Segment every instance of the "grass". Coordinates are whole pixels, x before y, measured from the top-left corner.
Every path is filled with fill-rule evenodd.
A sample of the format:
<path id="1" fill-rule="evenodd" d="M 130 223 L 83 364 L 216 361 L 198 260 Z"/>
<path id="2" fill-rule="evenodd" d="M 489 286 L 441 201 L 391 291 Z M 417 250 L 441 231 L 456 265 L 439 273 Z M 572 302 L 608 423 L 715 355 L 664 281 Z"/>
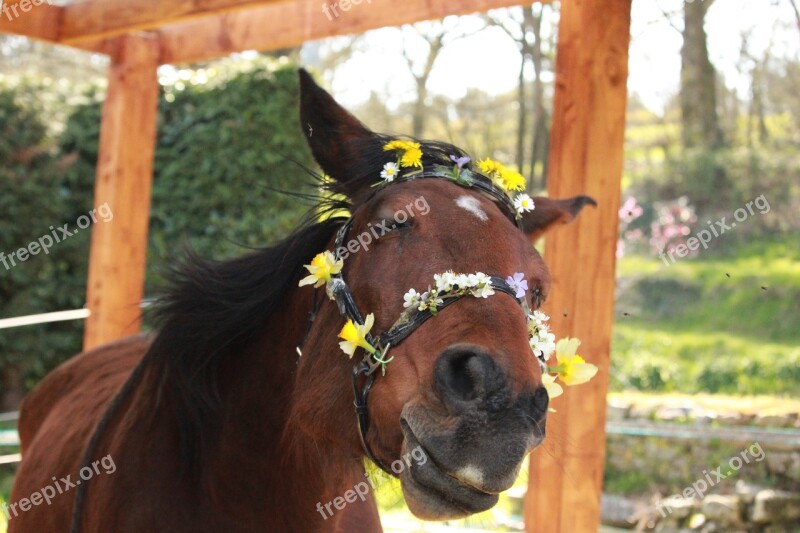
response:
<path id="1" fill-rule="evenodd" d="M 727 248 L 716 253 L 710 249 L 697 258 L 681 260 L 667 267 L 661 259 L 632 256 L 619 260 L 619 287 L 612 353 L 612 389 L 694 393 L 703 392 L 737 394 L 800 395 L 800 250 L 787 241 L 763 240 L 756 243 Z"/>

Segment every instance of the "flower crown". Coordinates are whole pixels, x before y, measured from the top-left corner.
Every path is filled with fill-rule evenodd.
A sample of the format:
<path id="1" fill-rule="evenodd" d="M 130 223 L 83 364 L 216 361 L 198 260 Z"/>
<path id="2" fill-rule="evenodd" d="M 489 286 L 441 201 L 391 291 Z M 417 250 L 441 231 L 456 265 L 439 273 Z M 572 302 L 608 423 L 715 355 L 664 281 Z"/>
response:
<path id="1" fill-rule="evenodd" d="M 536 207 L 533 199 L 527 194 L 523 192 L 526 187 L 526 180 L 520 173 L 507 168 L 502 164 L 494 160 L 487 158 L 477 162 L 478 170 L 509 196 L 513 203 L 517 219 L 521 218 L 525 212 L 533 211 Z M 414 168 L 419 169 L 403 173 L 407 177 L 411 177 L 416 174 L 422 172 L 422 160 L 423 152 L 419 142 L 395 139 L 387 143 L 383 147 L 384 151 L 396 153 L 396 160 L 385 163 L 380 175 L 382 181 L 378 182 L 375 186 L 381 186 L 392 182 L 402 174 L 404 168 Z M 451 155 L 450 159 L 455 163 L 452 167 L 444 165 L 435 165 L 434 169 L 463 185 L 468 185 L 473 173 L 469 168 L 465 168 L 471 161 L 470 156 L 461 156 Z"/>

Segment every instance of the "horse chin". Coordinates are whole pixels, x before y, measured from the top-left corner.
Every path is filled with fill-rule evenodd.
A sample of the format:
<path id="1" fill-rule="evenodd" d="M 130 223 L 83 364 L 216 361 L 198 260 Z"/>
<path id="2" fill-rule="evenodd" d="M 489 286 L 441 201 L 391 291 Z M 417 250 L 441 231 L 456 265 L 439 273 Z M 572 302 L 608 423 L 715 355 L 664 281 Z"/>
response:
<path id="1" fill-rule="evenodd" d="M 409 508 L 416 517 L 425 520 L 447 520 L 461 518 L 490 509 L 497 503 L 499 497 L 498 493 L 491 493 L 461 482 L 435 464 L 428 453 L 424 462 L 414 461 L 400 473 L 401 487 Z M 403 444 L 403 456 L 410 456 L 412 450 L 423 448 L 405 423 L 402 423 L 405 436 Z"/>

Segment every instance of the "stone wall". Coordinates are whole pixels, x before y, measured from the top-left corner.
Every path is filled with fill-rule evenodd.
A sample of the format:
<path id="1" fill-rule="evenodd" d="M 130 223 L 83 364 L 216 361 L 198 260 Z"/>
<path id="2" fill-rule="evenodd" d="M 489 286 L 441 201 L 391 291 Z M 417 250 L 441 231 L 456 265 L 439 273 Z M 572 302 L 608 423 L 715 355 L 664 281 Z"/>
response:
<path id="1" fill-rule="evenodd" d="M 610 430 L 616 425 L 624 428 L 626 433 L 635 433 L 638 426 L 644 435 L 608 433 L 603 520 L 605 524 L 625 528 L 660 531 L 665 533 L 693 531 L 716 532 L 800 532 L 800 420 L 796 413 L 775 415 L 712 411 L 693 405 L 649 405 L 645 407 L 618 401 L 609 401 L 608 413 Z"/>

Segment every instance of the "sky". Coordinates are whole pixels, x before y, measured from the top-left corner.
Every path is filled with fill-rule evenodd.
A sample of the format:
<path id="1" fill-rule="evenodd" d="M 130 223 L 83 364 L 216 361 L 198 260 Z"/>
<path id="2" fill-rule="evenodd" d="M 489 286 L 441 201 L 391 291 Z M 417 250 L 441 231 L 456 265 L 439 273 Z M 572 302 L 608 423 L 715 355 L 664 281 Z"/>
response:
<path id="1" fill-rule="evenodd" d="M 783 56 L 800 57 L 800 35 L 788 0 L 716 0 L 708 12 L 706 23 L 711 60 L 724 77 L 727 85 L 735 87 L 745 96 L 748 89 L 745 77 L 738 72 L 742 32 L 750 33 L 750 52 L 760 57 L 772 38 L 774 53 Z M 681 35 L 665 18 L 664 12 L 673 14 L 671 23 L 682 28 L 681 0 L 633 0 L 629 72 L 629 91 L 635 93 L 650 110 L 660 113 L 669 97 L 677 92 L 679 79 Z M 436 64 L 428 86 L 431 92 L 457 98 L 463 96 L 469 88 L 477 88 L 493 94 L 509 92 L 516 87 L 520 56 L 514 43 L 500 28 L 489 28 L 458 40 L 444 49 Z M 336 96 L 347 106 L 355 106 L 367 99 L 371 91 L 377 91 L 391 108 L 412 98 L 413 90 L 412 81 L 402 54 L 403 32 L 396 27 L 367 32 L 359 46 L 360 52 L 336 71 L 335 78 L 328 80 Z M 458 32 L 471 33 L 483 25 L 477 16 L 449 17 L 444 23 Z M 420 48 L 409 38 L 410 57 L 418 57 Z M 370 5 L 365 3 L 352 9 L 370 9 Z M 502 16 L 504 9 L 491 13 Z M 313 48 L 307 57 L 313 58 Z"/>

